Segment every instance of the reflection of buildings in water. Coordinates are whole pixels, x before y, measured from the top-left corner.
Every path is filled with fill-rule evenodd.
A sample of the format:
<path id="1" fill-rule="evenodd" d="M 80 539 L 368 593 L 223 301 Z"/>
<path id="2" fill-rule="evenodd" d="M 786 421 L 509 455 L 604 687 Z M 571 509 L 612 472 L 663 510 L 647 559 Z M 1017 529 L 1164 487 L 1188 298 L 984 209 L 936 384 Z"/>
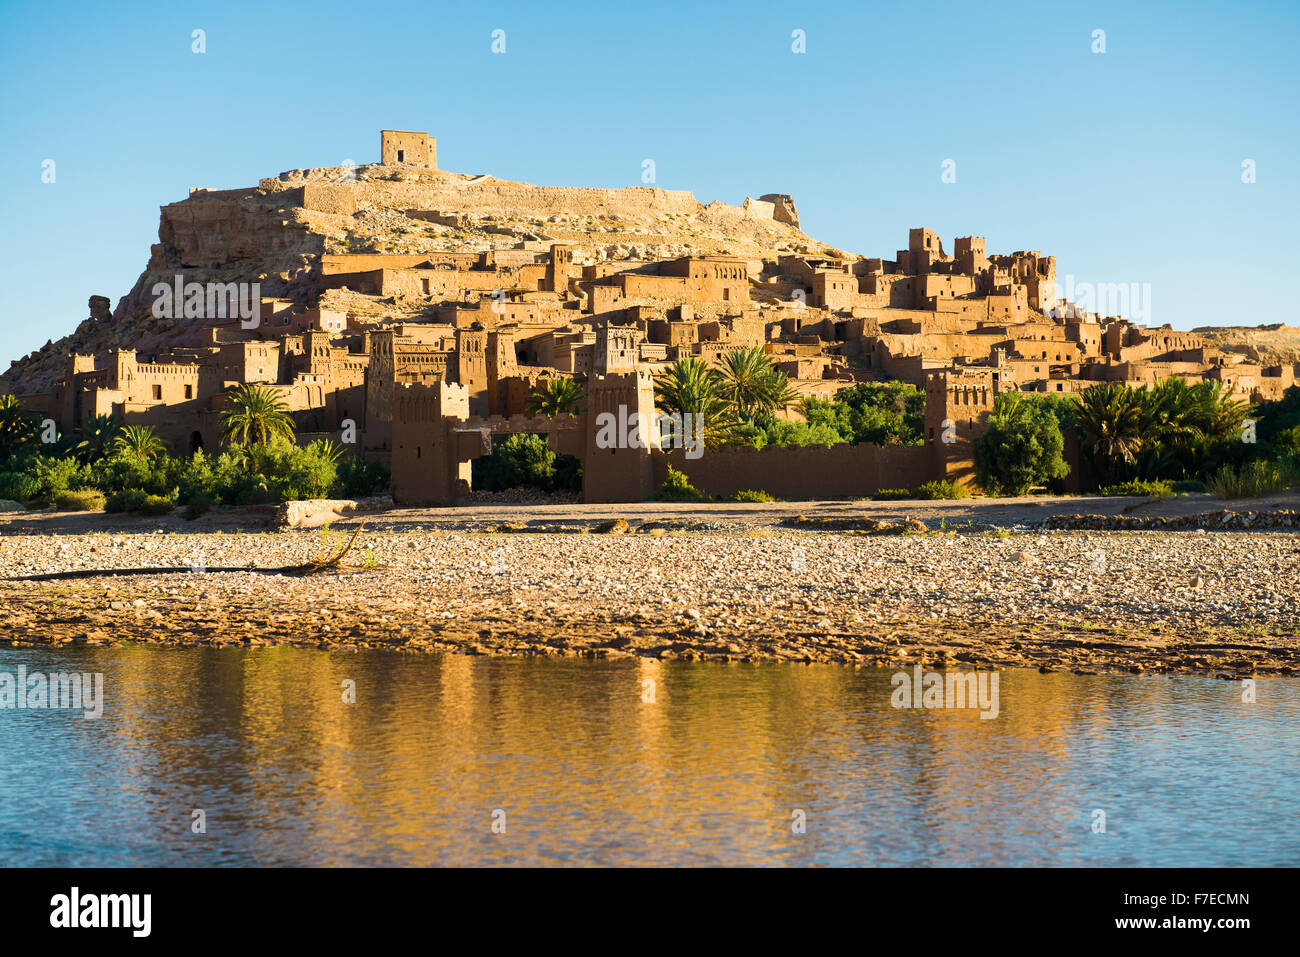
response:
<path id="1" fill-rule="evenodd" d="M 896 861 L 919 846 L 932 863 L 970 859 L 972 833 L 981 833 L 992 864 L 1030 835 L 1055 835 L 1094 806 L 1075 770 L 1112 746 L 1120 756 L 1137 712 L 1158 731 L 1162 713 L 1176 714 L 1177 686 L 1001 671 L 999 717 L 984 721 L 977 710 L 893 709 L 889 670 L 828 666 L 717 666 L 640 660 L 604 662 L 459 656 L 327 655 L 282 648 L 252 651 L 99 649 L 114 720 L 106 726 L 122 756 L 117 781 L 180 807 L 165 828 L 148 819 L 161 841 L 175 841 L 192 805 L 208 809 L 209 830 L 252 840 L 265 828 L 275 828 L 272 846 L 296 859 L 321 864 L 356 862 L 370 854 L 391 864 L 498 860 L 537 862 L 561 832 L 573 851 L 643 864 L 751 854 L 756 859 L 797 861 L 830 853 L 824 839 L 840 833 Z M 491 814 L 499 806 L 507 812 L 509 840 L 492 843 Z M 791 812 L 807 812 L 807 835 L 791 833 Z M 356 705 L 342 702 L 343 680 L 356 681 Z M 1034 802 L 1009 809 L 1008 800 L 1034 793 Z M 1039 839 L 1044 860 L 1056 852 Z"/>

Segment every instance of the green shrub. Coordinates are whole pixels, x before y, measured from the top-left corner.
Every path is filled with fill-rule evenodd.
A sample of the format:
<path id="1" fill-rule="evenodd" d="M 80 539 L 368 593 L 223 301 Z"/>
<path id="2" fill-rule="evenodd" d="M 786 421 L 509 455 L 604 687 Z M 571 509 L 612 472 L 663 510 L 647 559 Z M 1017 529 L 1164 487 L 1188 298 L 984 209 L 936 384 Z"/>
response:
<path id="1" fill-rule="evenodd" d="M 913 497 L 913 493 L 907 489 L 879 489 L 870 497 L 874 500 L 885 501 L 905 499 L 909 499 Z"/>
<path id="2" fill-rule="evenodd" d="M 533 434 L 514 434 L 494 446 L 492 454 L 474 460 L 472 467 L 472 484 L 475 489 L 498 491 L 523 486 L 531 487 L 550 492 L 556 487 L 556 453 L 550 449 L 545 436 Z"/>
<path id="3" fill-rule="evenodd" d="M 141 514 L 157 516 L 170 513 L 175 507 L 175 501 L 170 498 L 156 495 L 148 495 L 141 504 L 138 510 Z"/>
<path id="4" fill-rule="evenodd" d="M 176 488 L 178 500 L 186 503 L 201 499 L 211 503 L 217 493 L 217 475 L 213 465 L 213 460 L 200 451 L 187 458 L 174 460 L 169 471 L 170 483 Z"/>
<path id="5" fill-rule="evenodd" d="M 256 466 L 237 453 L 225 452 L 218 456 L 213 465 L 213 487 L 215 500 L 225 505 L 267 504 L 273 501 L 274 496 L 266 476 L 260 473 Z"/>
<path id="6" fill-rule="evenodd" d="M 79 462 L 72 458 L 54 458 L 43 456 L 36 456 L 28 465 L 26 472 L 37 480 L 39 484 L 38 498 L 51 500 L 60 493 L 69 489 L 71 483 L 77 480 L 81 467 Z"/>
<path id="7" fill-rule="evenodd" d="M 1288 487 L 1290 477 L 1278 463 L 1255 459 L 1236 470 L 1226 464 L 1214 475 L 1209 484 L 1210 492 L 1218 498 L 1243 498 L 1258 497 L 1278 493 Z"/>
<path id="8" fill-rule="evenodd" d="M 106 499 L 103 493 L 96 490 L 80 490 L 58 492 L 54 497 L 54 504 L 60 511 L 100 511 L 105 509 Z"/>
<path id="9" fill-rule="evenodd" d="M 26 503 L 39 497 L 41 490 L 41 481 L 34 476 L 21 472 L 5 472 L 0 474 L 0 499 L 11 500 Z"/>
<path id="10" fill-rule="evenodd" d="M 969 489 L 951 480 L 937 480 L 922 484 L 916 490 L 916 497 L 925 500 L 942 500 L 965 499 L 970 497 Z"/>
<path id="11" fill-rule="evenodd" d="M 848 440 L 828 421 L 813 423 L 783 420 L 767 415 L 756 417 L 753 421 L 741 423 L 735 430 L 734 444 L 747 444 L 759 449 L 770 445 L 780 447 L 844 444 Z"/>
<path id="12" fill-rule="evenodd" d="M 652 498 L 659 501 L 702 502 L 711 501 L 711 497 L 691 485 L 687 476 L 669 465 L 666 481 L 656 490 Z"/>
<path id="13" fill-rule="evenodd" d="M 364 497 L 380 494 L 389 488 L 390 480 L 389 470 L 380 463 L 367 461 L 359 455 L 351 454 L 342 457 L 337 464 L 337 492 L 342 497 Z M 567 456 L 560 458 L 572 458 Z"/>
<path id="14" fill-rule="evenodd" d="M 762 490 L 742 490 L 733 497 L 736 502 L 748 502 L 767 503 L 781 501 L 778 498 Z"/>
<path id="15" fill-rule="evenodd" d="M 852 444 L 870 443 L 884 445 L 921 445 L 923 440 L 925 393 L 913 386 L 894 381 L 887 383 L 864 383 L 839 391 L 832 401 L 807 398 L 801 403 L 809 428 L 825 427 Z M 819 430 L 815 433 L 820 436 L 827 434 Z"/>
<path id="16" fill-rule="evenodd" d="M 133 512 L 139 511 L 149 496 L 146 492 L 140 489 L 126 489 L 109 493 L 106 498 L 105 511 L 112 513 Z"/>
<path id="17" fill-rule="evenodd" d="M 1064 440 L 1055 408 L 1025 397 L 1022 393 L 1011 391 L 998 395 L 986 431 L 974 439 L 972 447 L 977 482 L 990 494 L 1018 496 L 1068 474 L 1069 470 L 1063 458 Z"/>
<path id="18" fill-rule="evenodd" d="M 1127 482 L 1107 486 L 1100 489 L 1099 494 L 1103 496 L 1126 496 L 1165 497 L 1173 494 L 1173 488 L 1169 482 L 1158 480 L 1153 481 L 1141 480 L 1132 480 Z"/>
<path id="19" fill-rule="evenodd" d="M 1209 489 L 1207 483 L 1198 479 L 1182 479 L 1170 483 L 1171 490 L 1175 493 L 1206 493 Z"/>

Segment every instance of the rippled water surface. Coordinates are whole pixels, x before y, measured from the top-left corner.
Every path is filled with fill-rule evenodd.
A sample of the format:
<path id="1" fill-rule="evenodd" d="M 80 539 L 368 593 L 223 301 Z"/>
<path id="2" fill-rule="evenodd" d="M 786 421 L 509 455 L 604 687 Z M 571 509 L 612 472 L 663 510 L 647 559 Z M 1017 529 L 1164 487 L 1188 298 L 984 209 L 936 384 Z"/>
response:
<path id="1" fill-rule="evenodd" d="M 0 672 L 74 670 L 104 673 L 106 708 L 100 721 L 67 711 L 0 710 L 0 861 L 28 865 L 424 864 L 1239 865 L 1299 864 L 1300 681 L 1263 680 L 1255 704 L 1242 703 L 1239 684 L 1200 678 L 1087 677 L 1003 671 L 996 719 L 982 721 L 977 712 L 893 709 L 889 671 L 831 666 L 673 664 L 344 654 L 292 649 L 231 650 L 132 648 L 0 651 Z M 206 834 L 191 831 L 193 809 L 206 812 Z M 1106 833 L 1094 833 L 1095 809 L 1106 812 Z M 356 683 L 356 703 L 342 701 L 346 680 Z"/>

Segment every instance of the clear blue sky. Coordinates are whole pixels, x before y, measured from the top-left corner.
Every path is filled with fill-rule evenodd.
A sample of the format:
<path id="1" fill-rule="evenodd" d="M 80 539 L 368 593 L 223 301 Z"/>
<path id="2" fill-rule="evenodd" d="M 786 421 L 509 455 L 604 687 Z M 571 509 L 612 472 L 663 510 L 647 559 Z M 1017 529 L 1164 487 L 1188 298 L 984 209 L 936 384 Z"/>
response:
<path id="1" fill-rule="evenodd" d="M 913 225 L 937 228 L 950 251 L 954 235 L 985 235 L 991 253 L 1034 248 L 1057 256 L 1059 272 L 1082 282 L 1150 282 L 1152 322 L 1176 325 L 1297 323 L 1292 278 L 1300 261 L 1299 2 L 945 3 L 434 3 L 18 3 L 0 0 L 0 366 L 77 326 L 92 292 L 118 302 L 143 269 L 157 232 L 159 205 L 185 198 L 189 187 L 236 188 L 291 168 L 377 161 L 380 128 L 427 130 L 438 137 L 440 167 L 544 184 L 590 186 L 638 185 L 643 158 L 655 159 L 658 185 L 735 203 L 766 192 L 791 192 L 808 234 L 854 252 L 891 257 Z M 191 52 L 193 29 L 206 30 L 206 54 Z M 1240 181 L 1244 159 L 1256 161 L 1257 183 Z M 806 54 L 791 52 L 794 29 L 806 31 Z M 490 52 L 495 28 L 506 33 L 506 54 Z M 944 159 L 956 162 L 956 183 L 940 182 Z M 1105 30 L 1106 53 L 1091 52 L 1095 29 Z M 54 184 L 41 182 L 45 159 L 56 161 Z"/>

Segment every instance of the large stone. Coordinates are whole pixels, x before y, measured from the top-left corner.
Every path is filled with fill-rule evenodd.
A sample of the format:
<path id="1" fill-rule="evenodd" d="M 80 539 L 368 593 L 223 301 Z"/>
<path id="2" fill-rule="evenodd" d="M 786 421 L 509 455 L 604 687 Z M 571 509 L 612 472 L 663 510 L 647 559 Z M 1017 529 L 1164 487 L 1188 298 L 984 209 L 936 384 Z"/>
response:
<path id="1" fill-rule="evenodd" d="M 330 500 L 318 499 L 286 502 L 279 506 L 277 513 L 277 525 L 286 528 L 314 528 L 343 518 L 356 511 L 357 503 L 351 500 Z"/>

